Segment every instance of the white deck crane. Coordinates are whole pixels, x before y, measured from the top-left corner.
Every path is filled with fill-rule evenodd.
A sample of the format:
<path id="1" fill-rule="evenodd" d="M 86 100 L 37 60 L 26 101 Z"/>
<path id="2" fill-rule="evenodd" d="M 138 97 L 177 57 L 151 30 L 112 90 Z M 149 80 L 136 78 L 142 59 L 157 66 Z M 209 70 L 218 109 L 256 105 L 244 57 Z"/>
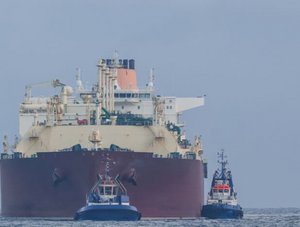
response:
<path id="1" fill-rule="evenodd" d="M 32 96 L 32 88 L 48 86 L 55 87 L 53 88 L 59 87 L 63 87 L 66 85 L 62 83 L 61 83 L 59 79 L 54 79 L 56 80 L 47 81 L 38 83 L 30 84 L 25 86 L 25 101 L 29 101 L 29 100 Z"/>

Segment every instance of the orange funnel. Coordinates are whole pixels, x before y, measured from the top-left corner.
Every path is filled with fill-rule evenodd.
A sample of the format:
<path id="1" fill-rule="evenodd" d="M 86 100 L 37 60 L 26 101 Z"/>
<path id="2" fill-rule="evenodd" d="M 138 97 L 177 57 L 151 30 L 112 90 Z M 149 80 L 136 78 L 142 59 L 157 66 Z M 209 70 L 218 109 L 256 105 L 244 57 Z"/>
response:
<path id="1" fill-rule="evenodd" d="M 137 84 L 136 75 L 136 71 L 133 69 L 129 69 L 121 68 L 117 70 L 117 80 L 119 87 L 123 90 L 136 90 L 138 89 Z"/>

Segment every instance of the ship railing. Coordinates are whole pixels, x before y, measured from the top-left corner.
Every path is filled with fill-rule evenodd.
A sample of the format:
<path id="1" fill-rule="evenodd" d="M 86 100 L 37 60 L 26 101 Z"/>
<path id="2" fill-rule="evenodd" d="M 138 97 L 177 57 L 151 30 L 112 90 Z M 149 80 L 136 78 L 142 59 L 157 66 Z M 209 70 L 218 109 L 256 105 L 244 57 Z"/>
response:
<path id="1" fill-rule="evenodd" d="M 196 154 L 194 152 L 190 152 L 187 154 L 183 155 L 182 153 L 178 152 L 171 152 L 166 155 L 168 156 L 164 156 L 161 154 L 153 154 L 153 158 L 161 158 L 178 159 L 188 159 L 195 160 L 196 158 Z"/>
<path id="2" fill-rule="evenodd" d="M 23 158 L 23 154 L 20 152 L 15 152 L 8 154 L 10 153 L 4 153 L 6 152 L 2 153 L 1 152 L 0 158 L 1 160 L 10 159 L 16 159 Z"/>
<path id="3" fill-rule="evenodd" d="M 71 147 L 60 150 L 60 151 L 65 152 L 83 152 L 87 151 L 96 152 L 132 152 L 134 151 L 127 148 L 122 148 L 114 144 L 111 144 L 110 147 L 106 148 L 92 148 L 94 149 L 83 148 L 80 144 L 76 144 Z"/>
<path id="4" fill-rule="evenodd" d="M 195 152 L 191 151 L 185 153 L 185 157 L 186 159 L 190 159 L 195 160 L 197 155 Z"/>
<path id="5" fill-rule="evenodd" d="M 183 157 L 183 155 L 178 152 L 172 152 L 167 155 L 168 158 L 177 159 L 182 159 Z"/>
<path id="6" fill-rule="evenodd" d="M 153 158 L 164 158 L 163 155 L 159 154 L 153 154 Z"/>

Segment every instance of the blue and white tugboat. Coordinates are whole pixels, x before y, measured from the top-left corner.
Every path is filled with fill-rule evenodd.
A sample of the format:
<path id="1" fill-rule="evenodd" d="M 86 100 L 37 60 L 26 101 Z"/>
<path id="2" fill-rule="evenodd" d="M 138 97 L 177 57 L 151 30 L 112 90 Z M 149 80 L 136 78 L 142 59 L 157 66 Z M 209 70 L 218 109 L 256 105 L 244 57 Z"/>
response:
<path id="1" fill-rule="evenodd" d="M 225 160 L 224 151 L 220 152 L 222 153 L 218 153 L 219 157 L 219 162 L 221 166 L 221 170 L 216 170 L 213 177 L 211 188 L 210 192 L 208 194 L 207 205 L 204 205 L 202 211 L 202 216 L 207 218 L 214 219 L 238 219 L 243 217 L 243 212 L 242 207 L 238 204 L 236 195 L 238 194 L 234 190 L 232 178 L 231 171 L 227 170 L 226 166 L 229 161 Z"/>
<path id="2" fill-rule="evenodd" d="M 136 207 L 129 205 L 129 198 L 126 189 L 119 179 L 119 175 L 113 180 L 107 173 L 103 176 L 98 174 L 98 180 L 91 190 L 87 197 L 87 204 L 76 212 L 74 219 L 77 220 L 83 220 L 106 221 L 135 221 L 140 220 L 141 216 Z"/>

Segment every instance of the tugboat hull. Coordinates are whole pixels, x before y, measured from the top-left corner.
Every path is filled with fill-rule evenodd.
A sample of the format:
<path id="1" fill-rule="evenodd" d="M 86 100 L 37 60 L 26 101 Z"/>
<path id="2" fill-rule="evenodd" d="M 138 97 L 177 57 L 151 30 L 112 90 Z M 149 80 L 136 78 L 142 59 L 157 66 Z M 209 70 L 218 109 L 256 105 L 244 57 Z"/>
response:
<path id="1" fill-rule="evenodd" d="M 214 219 L 238 219 L 243 217 L 243 213 L 242 208 L 238 205 L 236 206 L 224 204 L 209 204 L 211 205 L 207 205 L 203 206 L 202 212 L 202 216 L 207 218 Z"/>
<path id="2" fill-rule="evenodd" d="M 134 206 L 124 205 L 90 205 L 82 208 L 76 213 L 74 219 L 77 220 L 85 220 L 104 221 L 135 221 L 140 220 L 141 216 L 141 215 Z"/>

